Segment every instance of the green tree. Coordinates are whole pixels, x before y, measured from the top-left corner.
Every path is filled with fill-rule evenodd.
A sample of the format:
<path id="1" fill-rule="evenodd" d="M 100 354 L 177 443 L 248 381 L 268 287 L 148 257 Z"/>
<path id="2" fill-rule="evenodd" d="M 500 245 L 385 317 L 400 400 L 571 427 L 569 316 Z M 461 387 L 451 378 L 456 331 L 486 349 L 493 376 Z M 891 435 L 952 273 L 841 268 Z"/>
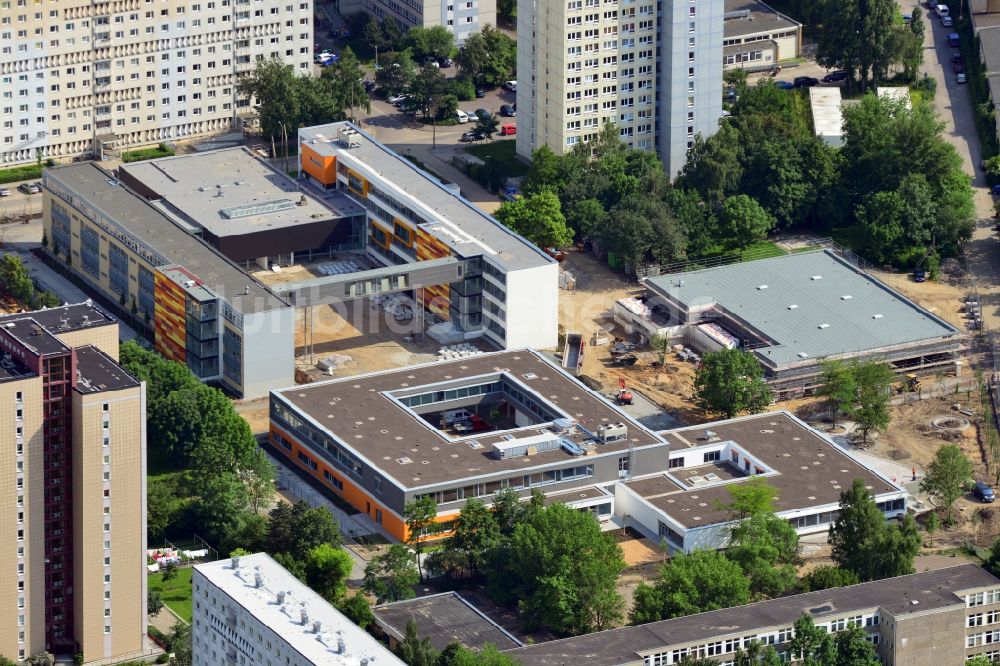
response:
<path id="1" fill-rule="evenodd" d="M 243 76 L 240 80 L 237 87 L 240 94 L 251 96 L 257 100 L 257 114 L 264 135 L 280 140 L 284 132 L 295 131 L 301 116 L 301 103 L 296 72 L 293 67 L 276 58 L 259 61 L 253 71 Z"/>
<path id="2" fill-rule="evenodd" d="M 328 509 L 321 506 L 314 507 L 303 501 L 299 501 L 294 506 L 280 500 L 270 512 L 265 543 L 266 552 L 273 554 L 283 552 L 290 554 L 294 559 L 305 562 L 312 550 L 318 546 L 326 544 L 335 547 L 342 545 L 343 539 L 338 523 Z"/>
<path id="3" fill-rule="evenodd" d="M 516 42 L 499 30 L 490 25 L 485 25 L 482 30 L 467 37 L 455 59 L 462 77 L 470 79 L 478 86 L 497 86 L 512 78 L 516 69 Z"/>
<path id="4" fill-rule="evenodd" d="M 893 30 L 898 10 L 894 0 L 846 0 L 842 2 L 826 0 L 820 3 L 822 29 L 817 47 L 817 62 L 825 67 L 836 67 L 847 70 L 852 80 L 856 75 L 864 89 L 870 78 L 874 78 L 876 83 L 883 76 L 897 54 L 894 50 Z"/>
<path id="5" fill-rule="evenodd" d="M 564 247 L 572 243 L 572 230 L 567 227 L 557 196 L 551 192 L 546 191 L 502 203 L 494 215 L 501 223 L 540 247 Z"/>
<path id="6" fill-rule="evenodd" d="M 392 544 L 386 552 L 373 558 L 365 568 L 362 589 L 376 598 L 377 604 L 413 598 L 415 594 L 412 588 L 420 582 L 420 575 L 415 565 L 412 552 L 403 544 Z"/>
<path id="7" fill-rule="evenodd" d="M 805 666 L 836 666 L 836 650 L 832 636 L 824 629 L 817 627 L 810 616 L 804 614 L 793 624 L 793 636 L 789 646 L 789 651 L 793 659 L 800 659 Z"/>
<path id="8" fill-rule="evenodd" d="M 1 655 L 0 656 L 0 666 L 18 666 L 17 663 Z"/>
<path id="9" fill-rule="evenodd" d="M 725 349 L 704 354 L 695 378 L 696 397 L 699 407 L 711 412 L 721 413 L 727 418 L 732 418 L 742 412 L 757 413 L 763 411 L 772 399 L 772 393 L 763 377 L 763 370 L 752 353 L 735 348 Z"/>
<path id="10" fill-rule="evenodd" d="M 147 611 L 150 616 L 157 616 L 164 606 L 160 593 L 150 588 L 147 592 Z"/>
<path id="11" fill-rule="evenodd" d="M 380 55 L 380 66 L 376 73 L 375 78 L 377 85 L 384 91 L 387 96 L 391 96 L 401 94 L 407 91 L 416 74 L 416 68 L 410 53 L 406 51 L 392 52 Z"/>
<path id="12" fill-rule="evenodd" d="M 306 579 L 305 562 L 295 558 L 288 553 L 284 552 L 279 552 L 272 555 L 273 559 L 295 577 L 304 583 Z"/>
<path id="13" fill-rule="evenodd" d="M 428 495 L 408 503 L 404 507 L 404 519 L 407 530 L 407 538 L 406 542 L 415 551 L 418 570 L 421 580 L 423 580 L 423 573 L 421 559 L 425 541 L 440 532 L 440 525 L 437 521 L 437 504 L 433 497 Z"/>
<path id="14" fill-rule="evenodd" d="M 668 335 L 658 334 L 652 337 L 650 341 L 650 345 L 657 355 L 658 364 L 661 366 L 665 363 L 666 356 L 670 347 L 670 338 Z"/>
<path id="15" fill-rule="evenodd" d="M 803 591 L 816 591 L 846 586 L 856 584 L 860 582 L 856 574 L 840 567 L 828 565 L 820 565 L 802 578 Z"/>
<path id="16" fill-rule="evenodd" d="M 870 434 L 874 431 L 884 431 L 888 426 L 891 419 L 889 409 L 889 392 L 894 376 L 892 369 L 885 363 L 872 361 L 855 364 L 853 372 L 857 386 L 857 407 L 853 413 L 853 417 L 861 433 L 863 442 L 868 442 Z"/>
<path id="17" fill-rule="evenodd" d="M 371 111 L 370 99 L 362 83 L 364 75 L 360 62 L 350 47 L 345 47 L 341 53 L 338 61 L 325 68 L 320 77 L 336 108 L 346 110 L 352 110 L 356 107 L 363 108 L 367 114 Z"/>
<path id="18" fill-rule="evenodd" d="M 499 527 L 493 512 L 480 500 L 471 499 L 466 501 L 455 523 L 454 531 L 447 543 L 446 549 L 461 552 L 471 575 L 477 576 L 484 571 L 489 553 L 499 544 L 501 536 Z"/>
<path id="19" fill-rule="evenodd" d="M 177 566 L 175 562 L 169 560 L 163 568 L 161 574 L 161 580 L 165 583 L 176 578 L 177 574 Z"/>
<path id="20" fill-rule="evenodd" d="M 836 666 L 878 666 L 882 663 L 878 657 L 874 646 L 870 640 L 867 633 L 857 624 L 853 624 L 846 630 L 838 633 L 835 639 Z"/>
<path id="21" fill-rule="evenodd" d="M 729 123 L 723 123 L 712 137 L 706 139 L 700 135 L 696 135 L 693 146 L 688 151 L 688 158 L 679 175 L 678 182 L 679 187 L 696 190 L 705 202 L 712 206 L 719 204 L 728 196 L 737 192 L 743 173 L 743 167 L 741 163 L 742 149 L 739 131 Z"/>
<path id="22" fill-rule="evenodd" d="M 406 34 L 404 40 L 405 47 L 411 50 L 415 60 L 422 63 L 428 59 L 439 60 L 452 55 L 455 49 L 454 40 L 454 34 L 447 27 L 438 25 L 426 28 L 418 26 L 410 29 Z"/>
<path id="23" fill-rule="evenodd" d="M 719 219 L 720 231 L 722 235 L 724 248 L 731 250 L 739 250 L 741 254 L 749 246 L 757 242 L 765 240 L 768 233 L 774 225 L 774 219 L 768 212 L 763 209 L 757 201 L 744 194 L 727 197 L 720 212 Z"/>
<path id="24" fill-rule="evenodd" d="M 971 658 L 970 658 L 965 661 L 965 666 L 994 666 L 995 662 L 990 659 L 984 655 L 977 655 Z"/>
<path id="25" fill-rule="evenodd" d="M 352 572 L 353 560 L 351 556 L 346 550 L 325 543 L 316 546 L 308 552 L 305 561 L 306 583 L 314 590 L 331 603 L 336 603 L 346 593 L 346 582 Z"/>
<path id="26" fill-rule="evenodd" d="M 571 635 L 609 628 L 621 620 L 624 603 L 616 589 L 617 577 L 625 567 L 620 548 L 608 534 L 603 533 L 591 514 L 579 512 L 562 504 L 556 504 L 546 507 L 529 507 L 487 571 L 491 594 L 499 601 L 506 603 L 517 600 L 522 621 L 528 629 L 541 626 L 563 635 Z"/>
<path id="27" fill-rule="evenodd" d="M 836 428 L 838 414 L 851 412 L 857 393 L 857 385 L 853 369 L 842 361 L 838 360 L 828 360 L 822 362 L 822 383 L 816 393 L 825 398 L 830 412 L 831 424 Z"/>
<path id="28" fill-rule="evenodd" d="M 924 525 L 925 531 L 929 534 L 933 534 L 939 527 L 939 521 L 936 512 L 932 511 L 926 520 Z"/>
<path id="29" fill-rule="evenodd" d="M 741 648 L 737 648 L 734 657 L 734 666 L 780 666 L 784 663 L 779 656 L 773 646 L 766 646 L 754 639 L 745 649 Z"/>
<path id="30" fill-rule="evenodd" d="M 719 508 L 727 511 L 733 520 L 742 520 L 761 513 L 774 513 L 778 490 L 760 477 L 753 477 L 743 483 L 731 484 L 726 488 L 730 498 L 729 503 L 720 503 Z"/>
<path id="31" fill-rule="evenodd" d="M 400 658 L 410 666 L 435 666 L 439 654 L 433 647 L 429 638 L 420 638 L 415 621 L 411 617 L 406 624 L 404 639 L 400 643 L 397 649 Z"/>
<path id="32" fill-rule="evenodd" d="M 404 110 L 418 111 L 426 117 L 433 117 L 447 92 L 448 80 L 440 69 L 430 64 L 425 64 L 418 72 L 412 81 L 408 90 L 410 97 L 405 101 L 403 106 Z"/>
<path id="33" fill-rule="evenodd" d="M 395 48 L 400 45 L 395 41 L 387 39 L 385 32 L 379 24 L 374 20 L 368 20 L 364 25 L 361 31 L 363 41 L 373 49 L 383 49 L 387 47 Z"/>
<path id="34" fill-rule="evenodd" d="M 385 44 L 394 46 L 399 44 L 404 33 L 402 28 L 393 16 L 386 16 L 383 20 L 380 27 L 383 39 Z"/>
<path id="35" fill-rule="evenodd" d="M 798 535 L 794 527 L 786 520 L 769 511 L 760 511 L 737 523 L 730 530 L 729 545 L 724 554 L 741 567 L 749 581 L 751 594 L 757 598 L 777 597 L 793 587 L 796 582 L 796 565 L 798 561 Z"/>
<path id="36" fill-rule="evenodd" d="M 838 566 L 855 574 L 863 582 L 913 573 L 913 559 L 919 551 L 921 542 L 913 516 L 906 516 L 901 524 L 889 524 L 869 494 L 862 479 L 855 479 L 851 488 L 841 493 L 839 517 L 830 528 L 829 537 L 833 560 Z"/>
<path id="37" fill-rule="evenodd" d="M 27 268 L 17 254 L 7 253 L 0 256 L 0 287 L 13 298 L 26 306 L 34 295 L 34 286 Z"/>
<path id="38" fill-rule="evenodd" d="M 479 652 L 465 647 L 455 641 L 447 646 L 437 659 L 436 666 L 519 666 L 519 662 L 505 654 L 498 651 L 496 647 L 491 644 L 486 644 Z"/>
<path id="39" fill-rule="evenodd" d="M 337 607 L 350 621 L 359 626 L 363 630 L 372 625 L 375 619 L 370 604 L 365 596 L 359 593 L 352 596 L 341 599 Z"/>
<path id="40" fill-rule="evenodd" d="M 481 137 L 489 139 L 496 133 L 499 125 L 499 121 L 496 116 L 492 115 L 487 116 L 477 116 L 476 123 L 473 129 L 473 131 Z"/>
<path id="41" fill-rule="evenodd" d="M 653 587 L 641 582 L 634 595 L 634 605 L 630 615 L 630 624 L 640 624 L 735 606 L 748 603 L 751 599 L 750 584 L 739 565 L 717 551 L 696 551 L 689 554 L 678 554 L 664 564 Z"/>
<path id="42" fill-rule="evenodd" d="M 951 521 L 953 504 L 971 485 L 973 478 L 973 464 L 956 445 L 948 444 L 940 447 L 928 468 L 925 476 L 920 485 L 920 490 L 928 494 L 938 506 L 944 507 L 946 511 L 946 521 Z"/>

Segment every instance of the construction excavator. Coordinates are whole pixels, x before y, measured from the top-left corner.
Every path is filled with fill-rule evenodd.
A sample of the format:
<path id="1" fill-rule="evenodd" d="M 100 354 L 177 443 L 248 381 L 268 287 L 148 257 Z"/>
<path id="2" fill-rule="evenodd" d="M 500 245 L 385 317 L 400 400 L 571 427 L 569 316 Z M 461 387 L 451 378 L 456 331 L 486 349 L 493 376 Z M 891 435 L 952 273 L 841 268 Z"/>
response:
<path id="1" fill-rule="evenodd" d="M 615 397 L 619 405 L 633 405 L 633 393 L 627 389 L 626 383 L 623 377 L 619 377 L 619 390 L 616 392 Z"/>

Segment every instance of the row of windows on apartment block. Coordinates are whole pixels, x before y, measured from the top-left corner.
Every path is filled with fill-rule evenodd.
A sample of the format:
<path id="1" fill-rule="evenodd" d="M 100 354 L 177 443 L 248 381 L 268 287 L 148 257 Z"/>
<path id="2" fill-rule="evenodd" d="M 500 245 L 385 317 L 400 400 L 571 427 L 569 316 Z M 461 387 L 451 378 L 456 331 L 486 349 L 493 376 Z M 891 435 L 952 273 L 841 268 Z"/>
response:
<path id="1" fill-rule="evenodd" d="M 644 666 L 664 666 L 682 663 L 685 659 L 711 657 L 734 653 L 738 649 L 747 649 L 754 643 L 770 646 L 784 645 L 794 638 L 794 627 L 786 627 L 774 631 L 708 642 L 700 645 L 673 649 L 650 655 L 644 656 Z M 878 614 L 865 615 L 860 614 L 815 624 L 817 628 L 828 633 L 836 633 L 854 626 L 871 628 L 879 625 L 880 619 Z M 871 634 L 868 640 L 877 645 L 879 641 L 877 634 Z M 787 653 L 784 661 L 789 661 Z"/>

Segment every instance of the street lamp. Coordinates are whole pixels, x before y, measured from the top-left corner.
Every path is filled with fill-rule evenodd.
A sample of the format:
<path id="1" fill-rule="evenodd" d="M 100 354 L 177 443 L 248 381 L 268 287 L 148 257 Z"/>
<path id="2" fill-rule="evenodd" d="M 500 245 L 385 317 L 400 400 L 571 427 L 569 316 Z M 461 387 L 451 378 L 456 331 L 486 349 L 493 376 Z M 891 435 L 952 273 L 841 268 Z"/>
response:
<path id="1" fill-rule="evenodd" d="M 427 101 L 427 107 L 432 119 L 432 150 L 436 150 L 436 113 L 437 109 L 433 101 L 433 97 L 429 97 Z"/>

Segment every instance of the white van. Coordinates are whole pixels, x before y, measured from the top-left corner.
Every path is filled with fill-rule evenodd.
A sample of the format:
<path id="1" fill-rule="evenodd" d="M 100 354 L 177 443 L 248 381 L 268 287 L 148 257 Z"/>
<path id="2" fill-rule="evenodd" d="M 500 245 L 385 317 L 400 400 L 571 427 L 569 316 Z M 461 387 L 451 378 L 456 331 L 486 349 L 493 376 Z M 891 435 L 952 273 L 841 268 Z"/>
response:
<path id="1" fill-rule="evenodd" d="M 447 427 L 458 422 L 467 420 L 473 415 L 465 409 L 456 409 L 454 410 L 449 410 L 441 412 L 441 419 Z"/>
<path id="2" fill-rule="evenodd" d="M 935 10 L 939 17 L 946 17 L 950 15 L 950 11 L 947 5 L 939 4 L 935 6 Z"/>
<path id="3" fill-rule="evenodd" d="M 512 80 L 510 81 L 506 81 L 503 85 L 503 87 L 512 92 L 516 92 L 517 88 L 517 80 Z"/>
<path id="4" fill-rule="evenodd" d="M 456 113 L 457 119 L 460 124 L 464 124 L 468 122 L 469 118 L 467 113 L 457 108 Z"/>

